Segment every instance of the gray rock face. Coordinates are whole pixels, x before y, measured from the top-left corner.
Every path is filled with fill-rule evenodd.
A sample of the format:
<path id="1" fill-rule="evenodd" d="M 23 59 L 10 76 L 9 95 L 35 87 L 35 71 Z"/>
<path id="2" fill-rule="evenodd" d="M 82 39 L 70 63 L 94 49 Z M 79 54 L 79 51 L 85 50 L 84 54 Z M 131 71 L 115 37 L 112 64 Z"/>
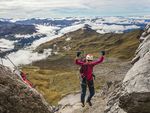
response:
<path id="1" fill-rule="evenodd" d="M 19 79 L 16 75 L 11 72 L 8 68 L 1 65 L 0 66 L 0 113 L 52 113 L 52 107 L 49 106 L 43 98 L 35 89 L 31 88 L 24 83 L 20 80 Z"/>
<path id="2" fill-rule="evenodd" d="M 140 41 L 142 41 L 138 48 L 136 52 L 135 58 L 132 61 L 133 66 L 128 72 L 126 75 L 120 88 L 115 90 L 113 95 L 110 95 L 109 100 L 108 98 L 107 108 L 105 111 L 105 113 L 150 113 L 150 24 L 148 24 L 145 29 L 145 31 L 142 35 L 140 39 Z"/>
<path id="3" fill-rule="evenodd" d="M 140 60 L 134 64 L 134 66 L 129 70 L 124 79 L 124 81 L 123 81 L 126 86 L 125 89 L 128 93 L 137 92 L 150 92 L 150 52 L 147 52 L 142 59 L 141 57 Z"/>
<path id="4" fill-rule="evenodd" d="M 131 93 L 126 93 L 119 98 L 119 106 L 123 109 L 128 113 L 150 113 L 150 92 L 146 92 L 140 93 L 135 92 Z"/>

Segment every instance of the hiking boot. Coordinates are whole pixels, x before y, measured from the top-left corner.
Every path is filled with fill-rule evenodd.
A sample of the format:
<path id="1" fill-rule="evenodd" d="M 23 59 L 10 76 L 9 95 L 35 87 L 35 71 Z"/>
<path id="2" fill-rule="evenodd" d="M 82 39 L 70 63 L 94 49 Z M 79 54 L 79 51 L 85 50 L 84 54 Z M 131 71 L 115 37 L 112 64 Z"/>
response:
<path id="1" fill-rule="evenodd" d="M 80 106 L 84 107 L 85 106 L 84 102 L 81 102 L 82 105 Z"/>
<path id="2" fill-rule="evenodd" d="M 90 100 L 89 100 L 87 101 L 86 102 L 90 105 L 88 106 L 92 106 L 92 104 Z"/>

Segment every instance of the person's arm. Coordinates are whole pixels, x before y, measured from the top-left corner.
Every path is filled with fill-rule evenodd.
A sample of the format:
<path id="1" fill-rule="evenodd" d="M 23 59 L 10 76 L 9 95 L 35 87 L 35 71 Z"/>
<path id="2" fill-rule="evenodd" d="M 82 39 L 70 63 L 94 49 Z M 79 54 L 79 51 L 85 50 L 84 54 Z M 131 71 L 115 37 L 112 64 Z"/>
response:
<path id="1" fill-rule="evenodd" d="M 103 62 L 104 58 L 104 56 L 101 56 L 97 61 L 91 62 L 92 65 L 96 65 L 102 62 Z"/>
<path id="2" fill-rule="evenodd" d="M 83 63 L 78 57 L 76 57 L 75 62 L 75 64 L 80 65 L 84 65 L 84 61 Z"/>
<path id="3" fill-rule="evenodd" d="M 99 57 L 100 58 L 96 61 L 92 62 L 92 65 L 96 65 L 102 62 L 103 62 L 105 54 L 105 53 L 104 49 L 103 51 L 100 51 L 100 54 L 103 56 Z"/>
<path id="4" fill-rule="evenodd" d="M 79 65 L 83 65 L 85 63 L 81 61 L 79 57 L 80 57 L 81 53 L 81 51 L 78 51 L 76 54 L 75 64 Z"/>

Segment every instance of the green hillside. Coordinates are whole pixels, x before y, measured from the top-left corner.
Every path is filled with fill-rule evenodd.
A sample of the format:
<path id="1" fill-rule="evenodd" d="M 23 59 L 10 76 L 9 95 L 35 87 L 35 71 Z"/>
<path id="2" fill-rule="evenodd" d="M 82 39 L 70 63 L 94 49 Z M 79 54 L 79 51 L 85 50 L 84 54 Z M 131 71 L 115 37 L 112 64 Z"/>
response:
<path id="1" fill-rule="evenodd" d="M 68 55 L 72 56 L 76 55 L 74 53 L 78 50 L 83 50 L 87 52 L 88 53 L 92 53 L 96 54 L 101 50 L 105 50 L 107 53 L 107 57 L 112 57 L 129 60 L 130 59 L 133 57 L 135 50 L 138 46 L 139 45 L 139 41 L 138 39 L 142 31 L 140 30 L 135 30 L 128 33 L 118 34 L 111 33 L 105 34 L 100 34 L 93 30 L 89 28 L 90 29 L 80 29 L 74 32 L 69 33 L 61 37 L 55 39 L 46 43 L 42 44 L 36 49 L 38 52 L 42 52 L 44 50 L 42 49 L 52 48 L 53 50 L 63 54 L 64 55 Z M 69 38 L 71 39 L 69 41 L 65 41 Z"/>

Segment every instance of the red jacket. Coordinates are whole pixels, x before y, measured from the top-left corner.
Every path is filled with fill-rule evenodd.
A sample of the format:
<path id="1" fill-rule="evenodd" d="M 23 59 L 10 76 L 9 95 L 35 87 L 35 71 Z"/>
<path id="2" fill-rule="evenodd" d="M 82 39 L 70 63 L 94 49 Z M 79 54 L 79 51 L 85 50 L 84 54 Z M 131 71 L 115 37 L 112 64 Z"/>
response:
<path id="1" fill-rule="evenodd" d="M 89 62 L 89 63 L 81 61 L 80 59 L 76 59 L 75 62 L 77 65 L 84 66 L 87 68 L 85 70 L 84 68 L 83 75 L 84 76 L 86 77 L 88 81 L 93 80 L 92 74 L 93 72 L 93 67 L 98 64 L 102 62 L 104 59 L 103 55 L 102 57 L 101 57 L 96 61 Z"/>
<path id="2" fill-rule="evenodd" d="M 31 87 L 34 85 L 27 79 L 27 78 L 25 73 L 23 72 L 21 72 L 21 74 L 23 81 Z"/>

